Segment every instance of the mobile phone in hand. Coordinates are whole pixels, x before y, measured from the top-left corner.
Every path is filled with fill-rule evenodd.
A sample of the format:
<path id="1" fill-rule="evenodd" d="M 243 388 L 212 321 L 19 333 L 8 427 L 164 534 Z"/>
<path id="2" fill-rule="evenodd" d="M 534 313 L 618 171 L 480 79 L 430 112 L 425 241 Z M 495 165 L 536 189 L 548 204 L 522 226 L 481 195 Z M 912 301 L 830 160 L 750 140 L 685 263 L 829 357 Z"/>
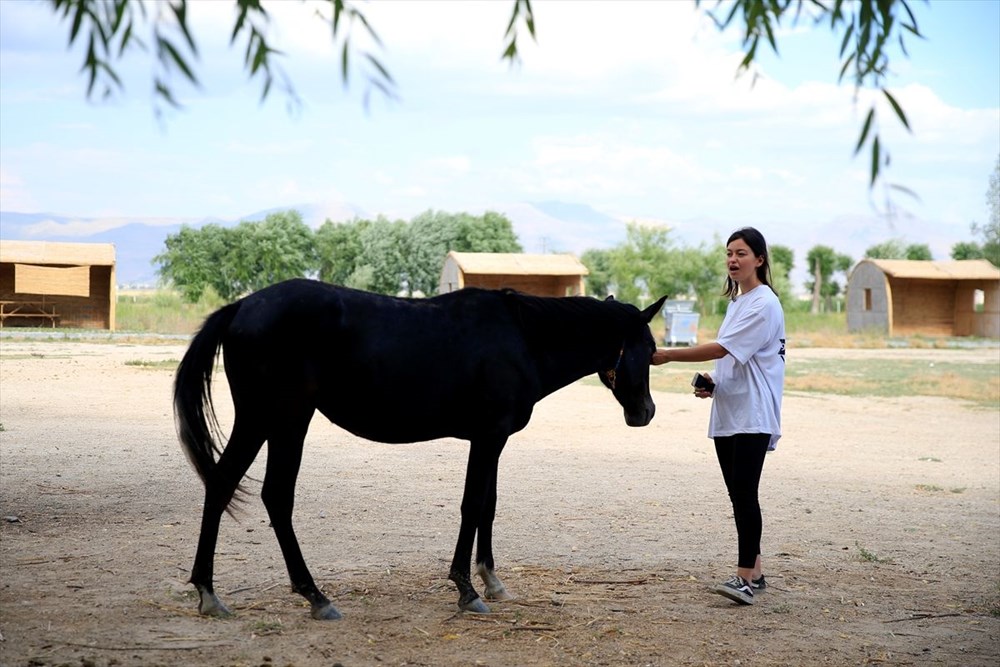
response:
<path id="1" fill-rule="evenodd" d="M 705 391 L 709 393 L 713 393 L 716 385 L 710 380 L 700 373 L 696 373 L 692 379 L 691 383 L 694 388 Z"/>

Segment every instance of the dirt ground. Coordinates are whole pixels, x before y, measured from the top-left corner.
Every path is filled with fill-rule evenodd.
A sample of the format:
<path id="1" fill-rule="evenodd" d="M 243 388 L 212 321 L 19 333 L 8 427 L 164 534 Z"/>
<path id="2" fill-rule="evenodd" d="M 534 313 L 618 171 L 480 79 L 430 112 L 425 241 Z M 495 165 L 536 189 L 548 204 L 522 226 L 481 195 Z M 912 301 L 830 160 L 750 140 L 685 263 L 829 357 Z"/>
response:
<path id="1" fill-rule="evenodd" d="M 224 520 L 216 566 L 216 590 L 236 615 L 224 620 L 199 617 L 188 577 L 198 535 L 202 489 L 175 440 L 170 398 L 173 369 L 137 364 L 181 358 L 182 342 L 166 344 L 1 340 L 0 345 L 0 665 L 9 666 L 205 665 L 244 666 L 490 665 L 997 665 L 1000 661 L 1000 416 L 997 411 L 937 398 L 871 399 L 792 393 L 784 398 L 785 437 L 766 463 L 761 492 L 765 518 L 764 562 L 770 586 L 753 607 L 741 607 L 708 592 L 708 586 L 733 572 L 736 545 L 731 513 L 706 429 L 708 402 L 673 393 L 656 393 L 658 415 L 646 429 L 628 429 L 617 404 L 603 387 L 580 382 L 540 402 L 528 428 L 511 439 L 501 461 L 496 543 L 498 572 L 516 598 L 481 616 L 456 613 L 457 594 L 446 578 L 457 529 L 467 444 L 453 439 L 393 447 L 358 439 L 318 418 L 312 423 L 297 495 L 296 525 L 306 558 L 318 583 L 345 615 L 340 622 L 313 621 L 302 598 L 289 592 L 284 564 L 258 497 L 235 519 Z M 887 355 L 932 361 L 954 355 L 1000 366 L 997 349 L 975 351 L 905 350 L 798 350 L 788 358 Z M 222 381 L 219 405 L 225 423 L 229 401 Z M 264 453 L 250 475 L 262 479 Z"/>

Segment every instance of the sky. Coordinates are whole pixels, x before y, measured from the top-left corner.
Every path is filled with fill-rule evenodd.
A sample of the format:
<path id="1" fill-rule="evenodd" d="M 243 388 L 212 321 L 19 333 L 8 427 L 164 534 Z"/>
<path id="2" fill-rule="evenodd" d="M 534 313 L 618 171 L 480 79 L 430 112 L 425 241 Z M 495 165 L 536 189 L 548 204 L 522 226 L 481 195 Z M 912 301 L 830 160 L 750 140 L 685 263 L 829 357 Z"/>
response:
<path id="1" fill-rule="evenodd" d="M 720 32 L 693 0 L 535 1 L 536 42 L 522 29 L 520 62 L 512 66 L 500 58 L 512 2 L 356 2 L 382 40 L 382 49 L 367 43 L 356 25 L 352 32 L 355 48 L 371 48 L 396 80 L 396 99 L 366 89 L 365 73 L 352 67 L 346 87 L 340 77 L 339 47 L 315 12 L 327 3 L 270 3 L 269 40 L 286 55 L 280 61 L 302 104 L 294 109 L 278 87 L 261 104 L 260 85 L 242 71 L 242 42 L 231 48 L 232 2 L 191 2 L 190 20 L 199 48 L 197 89 L 176 75 L 170 80 L 183 108 L 157 117 L 151 92 L 154 56 L 136 51 L 118 64 L 126 90 L 107 100 L 87 100 L 82 45 L 66 48 L 70 25 L 41 1 L 0 0 L 0 210 L 76 217 L 57 231 L 84 234 L 134 217 L 161 224 L 208 218 L 237 219 L 256 211 L 313 202 L 327 207 L 334 219 L 353 210 L 407 220 L 427 209 L 478 212 L 519 202 L 563 202 L 586 205 L 620 221 L 670 225 L 682 240 L 696 241 L 747 225 L 759 226 L 771 243 L 841 245 L 863 230 L 865 242 L 893 238 L 931 245 L 936 259 L 945 259 L 952 243 L 973 239 L 968 225 L 987 219 L 986 190 L 1000 154 L 1000 0 L 909 0 L 924 39 L 907 38 L 907 57 L 894 47 L 888 86 L 907 114 L 913 133 L 904 130 L 885 105 L 879 106 L 880 136 L 892 159 L 886 181 L 911 191 L 868 186 L 869 157 L 853 150 L 872 96 L 839 81 L 839 42 L 826 25 L 787 21 L 778 34 L 779 55 L 762 52 L 755 77 L 735 75 L 742 53 L 738 31 Z"/>

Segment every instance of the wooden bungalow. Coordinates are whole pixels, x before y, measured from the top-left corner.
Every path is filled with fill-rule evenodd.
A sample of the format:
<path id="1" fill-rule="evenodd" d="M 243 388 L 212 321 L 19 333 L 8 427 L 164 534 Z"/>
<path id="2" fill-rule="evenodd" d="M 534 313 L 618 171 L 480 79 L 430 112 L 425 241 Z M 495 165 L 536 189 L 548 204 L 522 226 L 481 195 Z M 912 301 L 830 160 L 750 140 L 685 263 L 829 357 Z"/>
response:
<path id="1" fill-rule="evenodd" d="M 929 261 L 864 259 L 855 266 L 848 279 L 847 296 L 847 324 L 849 333 L 875 329 L 890 336 L 920 334 L 940 336 L 969 336 L 1000 338 L 1000 270 L 985 260 Z"/>
<path id="2" fill-rule="evenodd" d="M 0 240 L 0 327 L 21 326 L 69 327 L 114 330 L 116 301 L 115 248 L 113 244 L 40 242 Z"/>
<path id="3" fill-rule="evenodd" d="M 584 277 L 590 272 L 574 255 L 565 254 L 475 253 L 451 252 L 445 258 L 439 285 L 439 293 L 445 293 L 468 287 L 478 287 L 492 289 L 509 288 L 526 293 L 541 296 L 579 296 L 585 293 Z"/>

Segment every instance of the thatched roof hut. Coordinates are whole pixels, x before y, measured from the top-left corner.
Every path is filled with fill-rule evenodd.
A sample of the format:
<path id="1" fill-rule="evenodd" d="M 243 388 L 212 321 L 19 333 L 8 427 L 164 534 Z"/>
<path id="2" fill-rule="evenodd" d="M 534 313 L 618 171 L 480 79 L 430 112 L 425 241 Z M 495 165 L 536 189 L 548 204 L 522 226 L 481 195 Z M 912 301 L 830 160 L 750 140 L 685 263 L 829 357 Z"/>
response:
<path id="1" fill-rule="evenodd" d="M 116 297 L 115 248 L 112 244 L 42 242 L 0 240 L 0 326 L 38 326 L 92 328 L 114 330 Z"/>
<path id="2" fill-rule="evenodd" d="M 847 291 L 847 322 L 849 331 L 875 330 L 891 335 L 923 334 L 947 336 L 972 336 L 1000 338 L 1000 270 L 986 260 L 929 261 L 864 259 L 855 266 L 849 277 Z"/>
<path id="3" fill-rule="evenodd" d="M 479 253 L 448 252 L 442 271 L 438 293 L 445 293 L 467 287 L 479 287 L 491 289 L 510 288 L 526 293 L 542 296 L 562 296 L 585 295 L 584 277 L 590 272 L 574 255 L 565 254 Z"/>

